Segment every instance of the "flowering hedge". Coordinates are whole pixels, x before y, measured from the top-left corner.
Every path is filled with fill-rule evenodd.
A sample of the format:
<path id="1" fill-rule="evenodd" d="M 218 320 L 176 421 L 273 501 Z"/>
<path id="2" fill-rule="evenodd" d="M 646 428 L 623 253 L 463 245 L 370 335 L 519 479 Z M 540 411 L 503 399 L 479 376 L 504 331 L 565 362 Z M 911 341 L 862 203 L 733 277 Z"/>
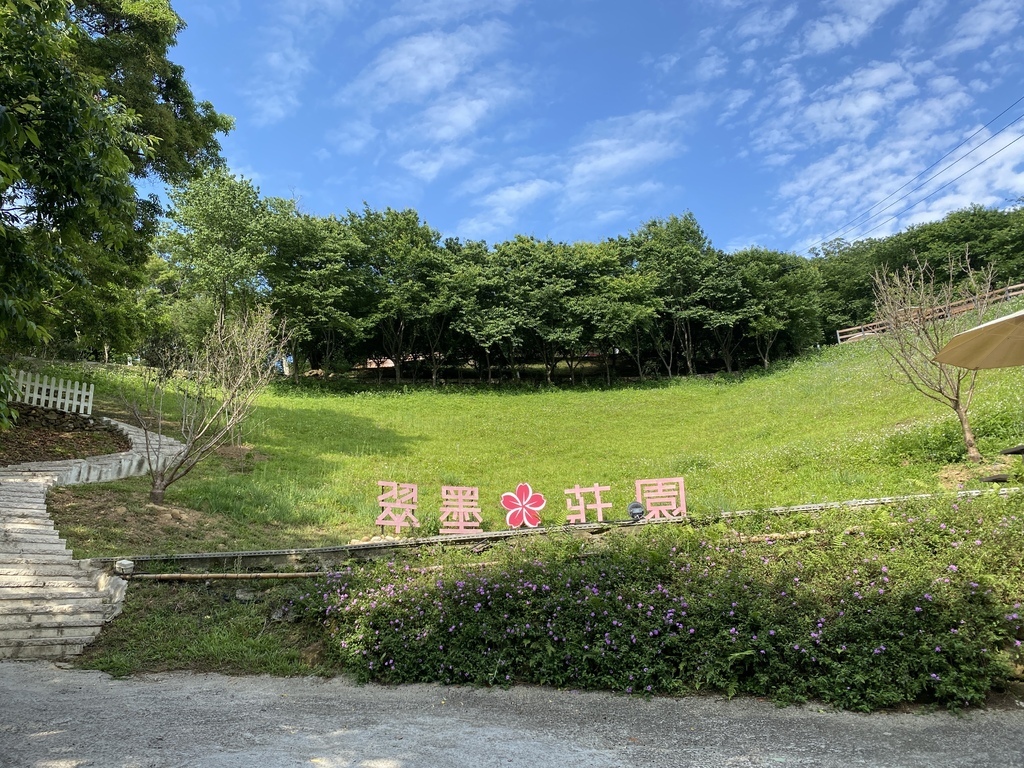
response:
<path id="1" fill-rule="evenodd" d="M 305 603 L 325 625 L 347 668 L 363 680 L 501 685 L 520 682 L 636 693 L 680 693 L 703 690 L 762 695 L 784 702 L 815 698 L 844 708 L 870 710 L 910 701 L 931 701 L 954 707 L 979 704 L 1020 659 L 1021 517 L 1006 513 L 1005 502 L 991 501 L 932 510 L 911 508 L 876 515 L 858 535 L 843 534 L 844 520 L 822 521 L 822 534 L 797 543 L 734 544 L 724 535 L 673 526 L 609 539 L 588 550 L 573 540 L 539 542 L 528 551 L 510 551 L 499 565 L 447 567 L 442 575 L 396 563 L 329 574 Z"/>

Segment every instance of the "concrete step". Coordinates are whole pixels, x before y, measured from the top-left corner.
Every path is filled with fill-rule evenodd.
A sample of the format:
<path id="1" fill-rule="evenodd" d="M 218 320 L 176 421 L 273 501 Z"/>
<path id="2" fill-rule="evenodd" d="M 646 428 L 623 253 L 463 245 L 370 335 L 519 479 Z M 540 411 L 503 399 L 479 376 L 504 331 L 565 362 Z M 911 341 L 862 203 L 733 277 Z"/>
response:
<path id="1" fill-rule="evenodd" d="M 5 499 L 0 495 L 0 505 L 3 505 L 3 510 L 5 514 L 20 514 L 24 513 L 35 514 L 46 511 L 46 498 L 41 491 L 38 499 Z"/>
<path id="2" fill-rule="evenodd" d="M 28 543 L 53 543 L 60 540 L 59 533 L 53 529 L 47 530 L 40 528 L 32 529 L 0 530 L 0 547 L 6 542 L 16 545 Z"/>
<path id="3" fill-rule="evenodd" d="M 65 563 L 36 563 L 17 565 L 0 564 L 0 578 L 7 576 L 35 575 L 40 576 L 92 576 L 92 572 L 87 568 L 80 565 L 81 561 L 71 560 Z"/>
<path id="4" fill-rule="evenodd" d="M 89 627 L 101 625 L 104 619 L 104 613 L 98 609 L 89 611 L 56 613 L 52 612 L 42 613 L 25 613 L 6 616 L 0 616 L 0 629 L 21 629 L 34 627 L 43 628 L 84 626 Z"/>
<path id="5" fill-rule="evenodd" d="M 0 647 L 0 659 L 9 660 L 56 660 L 67 659 L 81 654 L 87 642 L 80 645 L 73 645 L 67 644 L 59 645 Z"/>
<path id="6" fill-rule="evenodd" d="M 91 632 L 76 636 L 42 638 L 35 640 L 8 640 L 0 639 L 0 658 L 16 659 L 27 658 L 64 658 L 68 656 L 80 654 L 84 648 L 96 638 Z"/>
<path id="7" fill-rule="evenodd" d="M 77 561 L 73 558 L 71 550 L 67 549 L 62 552 L 30 552 L 25 554 L 15 555 L 6 554 L 0 557 L 0 562 L 6 568 L 15 568 L 24 565 L 58 565 Z"/>
<path id="8" fill-rule="evenodd" d="M 5 567 L 16 567 L 24 565 L 29 565 L 44 564 L 49 565 L 70 563 L 74 561 L 70 550 L 64 549 L 63 551 L 42 553 L 38 552 L 15 554 L 6 554 L 0 555 L 0 562 Z"/>
<path id="9" fill-rule="evenodd" d="M 78 644 L 80 638 L 87 637 L 94 638 L 98 635 L 103 623 L 102 618 L 93 623 L 64 626 L 43 627 L 36 625 L 27 625 L 17 628 L 0 627 L 0 646 L 9 645 L 16 642 L 52 640 L 70 638 L 74 644 Z"/>
<path id="10" fill-rule="evenodd" d="M 64 602 L 98 599 L 96 590 L 90 586 L 56 587 L 30 587 L 13 586 L 0 588 L 0 614 L 3 610 L 2 604 L 12 601 L 31 601 L 35 602 L 52 601 Z"/>
<path id="11" fill-rule="evenodd" d="M 23 526 L 40 526 L 54 528 L 54 521 L 48 515 L 42 514 L 36 515 L 22 514 L 4 514 L 0 528 L 5 528 Z"/>
<path id="12" fill-rule="evenodd" d="M 76 574 L 42 575 L 32 573 L 21 575 L 6 575 L 0 574 L 0 599 L 2 599 L 7 590 L 14 587 L 55 588 L 94 588 L 94 581 L 87 573 L 81 572 Z"/>
<path id="13" fill-rule="evenodd" d="M 37 604 L 25 601 L 14 601 L 7 603 L 0 601 L 0 622 L 6 622 L 56 620 L 78 616 L 87 616 L 104 613 L 104 605 L 98 596 L 94 602 L 82 601 L 70 601 L 62 603 L 46 604 Z"/>
<path id="14" fill-rule="evenodd" d="M 58 537 L 50 543 L 32 542 L 21 543 L 4 541 L 0 538 L 0 562 L 10 562 L 9 556 L 44 554 L 58 554 L 66 549 L 66 541 Z"/>

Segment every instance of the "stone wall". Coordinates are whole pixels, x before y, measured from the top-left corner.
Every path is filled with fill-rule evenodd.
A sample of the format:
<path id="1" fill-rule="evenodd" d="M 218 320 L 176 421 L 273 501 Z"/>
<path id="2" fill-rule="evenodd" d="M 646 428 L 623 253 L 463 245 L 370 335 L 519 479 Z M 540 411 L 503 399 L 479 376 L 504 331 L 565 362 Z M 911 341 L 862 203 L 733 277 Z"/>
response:
<path id="1" fill-rule="evenodd" d="M 121 430 L 114 426 L 109 424 L 98 418 L 20 403 L 12 402 L 8 405 L 18 412 L 17 426 L 33 426 L 47 428 L 62 432 L 85 431 L 109 431 L 116 434 L 121 434 Z"/>

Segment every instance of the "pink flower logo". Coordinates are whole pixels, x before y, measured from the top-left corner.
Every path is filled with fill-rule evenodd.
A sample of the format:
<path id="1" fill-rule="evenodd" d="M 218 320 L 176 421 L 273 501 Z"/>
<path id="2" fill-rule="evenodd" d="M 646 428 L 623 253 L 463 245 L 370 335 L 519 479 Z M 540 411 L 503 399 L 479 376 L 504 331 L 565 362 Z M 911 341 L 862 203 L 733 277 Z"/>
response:
<path id="1" fill-rule="evenodd" d="M 508 510 L 505 523 L 512 528 L 518 528 L 524 525 L 531 528 L 539 527 L 540 521 L 539 512 L 544 508 L 546 501 L 543 495 L 533 492 L 532 487 L 526 483 L 522 483 L 517 486 L 515 493 L 503 493 L 501 500 L 502 506 Z"/>

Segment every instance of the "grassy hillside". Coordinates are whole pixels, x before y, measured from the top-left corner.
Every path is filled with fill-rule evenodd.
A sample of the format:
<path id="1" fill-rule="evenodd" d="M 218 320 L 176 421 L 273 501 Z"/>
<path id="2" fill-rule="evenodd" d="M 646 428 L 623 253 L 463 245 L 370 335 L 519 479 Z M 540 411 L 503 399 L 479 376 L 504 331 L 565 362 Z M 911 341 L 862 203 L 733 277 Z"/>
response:
<path id="1" fill-rule="evenodd" d="M 255 449 L 243 472 L 228 473 L 214 463 L 169 490 L 169 502 L 225 516 L 251 526 L 274 525 L 286 544 L 289 528 L 305 530 L 307 544 L 317 531 L 325 543 L 373 532 L 378 478 L 419 484 L 421 520 L 435 520 L 442 483 L 479 486 L 486 528 L 504 527 L 499 496 L 525 480 L 548 497 L 544 524 L 561 524 L 565 517 L 563 490 L 576 484 L 610 484 L 615 516 L 623 516 L 637 478 L 685 476 L 689 508 L 697 513 L 933 491 L 965 482 L 981 473 L 960 462 L 960 436 L 952 413 L 889 377 L 884 355 L 870 342 L 828 349 L 768 375 L 678 381 L 608 390 L 441 390 L 337 392 L 284 385 L 264 398 L 246 437 Z M 983 371 L 973 411 L 983 453 L 992 458 L 1024 436 L 1018 371 Z"/>

